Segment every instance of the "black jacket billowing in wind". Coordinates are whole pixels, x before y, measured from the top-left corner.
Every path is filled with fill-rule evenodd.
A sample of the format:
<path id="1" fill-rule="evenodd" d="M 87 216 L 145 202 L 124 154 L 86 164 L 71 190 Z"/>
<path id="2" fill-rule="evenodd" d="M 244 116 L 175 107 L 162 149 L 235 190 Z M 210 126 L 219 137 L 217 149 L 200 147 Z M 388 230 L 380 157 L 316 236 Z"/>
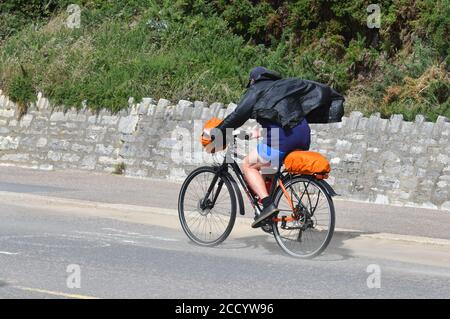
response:
<path id="1" fill-rule="evenodd" d="M 248 119 L 252 118 L 258 121 L 263 120 L 267 120 L 275 123 L 285 128 L 293 128 L 305 118 L 307 119 L 308 123 L 325 123 L 340 122 L 344 112 L 343 106 L 344 98 L 337 91 L 326 85 L 312 81 L 293 78 L 281 79 L 276 73 L 269 70 L 266 70 L 255 78 L 255 83 L 249 87 L 245 94 L 240 101 L 234 112 L 227 116 L 218 128 L 224 132 L 226 128 L 237 128 L 244 124 Z"/>

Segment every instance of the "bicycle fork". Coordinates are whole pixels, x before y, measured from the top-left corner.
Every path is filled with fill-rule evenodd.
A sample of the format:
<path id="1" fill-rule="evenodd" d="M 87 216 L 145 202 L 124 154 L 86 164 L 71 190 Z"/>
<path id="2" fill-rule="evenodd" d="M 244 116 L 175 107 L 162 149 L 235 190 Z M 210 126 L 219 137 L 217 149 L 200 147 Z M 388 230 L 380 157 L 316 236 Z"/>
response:
<path id="1" fill-rule="evenodd" d="M 209 201 L 209 198 L 214 189 L 219 178 L 219 174 L 216 174 L 213 179 L 209 187 L 205 196 L 201 202 L 200 207 L 202 210 L 207 209 L 212 209 L 214 206 L 217 200 L 224 183 L 222 179 L 219 180 L 216 191 L 213 195 L 213 197 L 212 201 Z"/>

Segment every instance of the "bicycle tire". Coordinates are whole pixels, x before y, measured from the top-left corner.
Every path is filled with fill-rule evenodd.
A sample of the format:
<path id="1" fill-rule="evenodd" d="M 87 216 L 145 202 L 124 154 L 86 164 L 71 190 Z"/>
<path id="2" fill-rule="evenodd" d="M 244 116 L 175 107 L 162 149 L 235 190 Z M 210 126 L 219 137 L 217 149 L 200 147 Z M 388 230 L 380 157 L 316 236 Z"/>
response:
<path id="1" fill-rule="evenodd" d="M 189 239 L 200 246 L 215 246 L 223 242 L 229 235 L 233 229 L 236 217 L 237 205 L 235 192 L 234 194 L 234 189 L 229 179 L 224 175 L 219 175 L 218 177 L 223 183 L 224 187 L 220 188 L 222 192 L 225 188 L 229 195 L 230 203 L 229 220 L 222 234 L 213 240 L 202 239 L 196 236 L 186 220 L 185 204 L 186 194 L 195 178 L 200 176 L 200 174 L 211 174 L 213 177 L 216 173 L 215 167 L 205 166 L 196 169 L 190 173 L 184 182 L 181 188 L 178 201 L 178 207 L 179 219 L 183 230 Z M 205 209 L 201 211 L 197 212 L 201 215 L 206 214 L 205 217 L 212 213 L 205 213 Z M 219 224 L 215 224 L 216 229 Z M 212 225 L 210 230 L 212 230 Z"/>
<path id="2" fill-rule="evenodd" d="M 316 187 L 325 198 L 328 206 L 329 220 L 328 230 L 324 239 L 318 247 L 309 252 L 301 253 L 296 252 L 284 242 L 283 242 L 279 227 L 279 222 L 273 222 L 272 225 L 273 233 L 276 241 L 283 250 L 285 252 L 291 256 L 298 258 L 302 258 L 306 259 L 313 258 L 321 254 L 328 246 L 334 234 L 335 222 L 335 210 L 333 200 L 324 187 L 318 182 L 314 180 L 308 179 L 299 175 L 300 176 L 295 176 L 284 185 L 287 191 L 291 190 L 293 186 L 298 183 L 308 183 Z M 279 186 L 275 193 L 274 202 L 277 207 L 280 203 L 281 198 L 284 196 L 282 190 Z M 310 230 L 308 228 L 305 233 Z"/>

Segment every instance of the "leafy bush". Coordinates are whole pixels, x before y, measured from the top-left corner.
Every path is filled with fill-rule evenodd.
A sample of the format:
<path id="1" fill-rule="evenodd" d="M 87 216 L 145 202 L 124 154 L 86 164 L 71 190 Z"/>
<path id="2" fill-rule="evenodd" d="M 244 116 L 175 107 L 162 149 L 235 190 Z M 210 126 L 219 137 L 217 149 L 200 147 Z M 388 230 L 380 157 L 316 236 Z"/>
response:
<path id="1" fill-rule="evenodd" d="M 26 114 L 29 104 L 36 101 L 36 94 L 35 94 L 31 78 L 28 76 L 23 68 L 21 68 L 21 73 L 12 78 L 6 90 L 6 92 L 14 103 L 17 103 L 19 112 L 19 118 Z"/>
<path id="2" fill-rule="evenodd" d="M 55 103 L 67 106 L 80 106 L 85 100 L 92 109 L 106 108 L 116 111 L 128 106 L 128 100 L 131 95 L 137 100 L 144 96 L 229 102 L 239 100 L 249 69 L 256 65 L 263 65 L 281 72 L 285 76 L 301 77 L 329 84 L 349 96 L 348 110 L 358 109 L 368 114 L 377 110 L 387 117 L 393 112 L 403 112 L 408 119 L 418 112 L 423 112 L 431 119 L 440 114 L 448 114 L 448 77 L 442 77 L 443 72 L 448 72 L 448 31 L 450 19 L 447 0 L 387 0 L 380 3 L 382 11 L 381 30 L 369 29 L 366 25 L 368 0 L 346 0 L 340 1 L 318 0 L 278 1 L 270 0 L 151 0 L 109 1 L 87 0 L 18 1 L 6 0 L 0 3 L 0 87 L 14 87 L 22 79 L 19 66 L 26 65 L 29 78 L 21 90 L 29 90 L 17 95 L 31 100 L 35 91 L 41 91 Z M 82 9 L 81 28 L 70 30 L 64 25 L 68 15 L 66 8 L 69 3 L 79 4 Z M 426 88 L 411 84 L 427 78 L 430 82 Z M 440 70 L 437 77 L 430 76 L 430 70 Z"/>
<path id="3" fill-rule="evenodd" d="M 418 1 L 418 7 L 421 13 L 420 17 L 416 22 L 417 27 L 423 38 L 426 38 L 438 51 L 442 58 L 446 60 L 447 65 L 450 65 L 450 45 L 448 40 L 450 37 L 450 4 L 448 0 L 426 0 L 424 1 Z"/>

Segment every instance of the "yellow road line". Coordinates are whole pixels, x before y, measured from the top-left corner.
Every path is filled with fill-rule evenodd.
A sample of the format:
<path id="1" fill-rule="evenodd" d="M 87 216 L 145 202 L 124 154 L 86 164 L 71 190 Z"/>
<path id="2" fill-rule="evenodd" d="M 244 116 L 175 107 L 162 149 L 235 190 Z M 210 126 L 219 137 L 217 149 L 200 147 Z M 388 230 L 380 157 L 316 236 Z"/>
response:
<path id="1" fill-rule="evenodd" d="M 46 290 L 19 286 L 15 286 L 13 287 L 21 290 L 39 293 L 45 294 L 62 297 L 76 299 L 99 299 L 101 298 L 90 296 L 74 294 L 71 294 Z"/>

